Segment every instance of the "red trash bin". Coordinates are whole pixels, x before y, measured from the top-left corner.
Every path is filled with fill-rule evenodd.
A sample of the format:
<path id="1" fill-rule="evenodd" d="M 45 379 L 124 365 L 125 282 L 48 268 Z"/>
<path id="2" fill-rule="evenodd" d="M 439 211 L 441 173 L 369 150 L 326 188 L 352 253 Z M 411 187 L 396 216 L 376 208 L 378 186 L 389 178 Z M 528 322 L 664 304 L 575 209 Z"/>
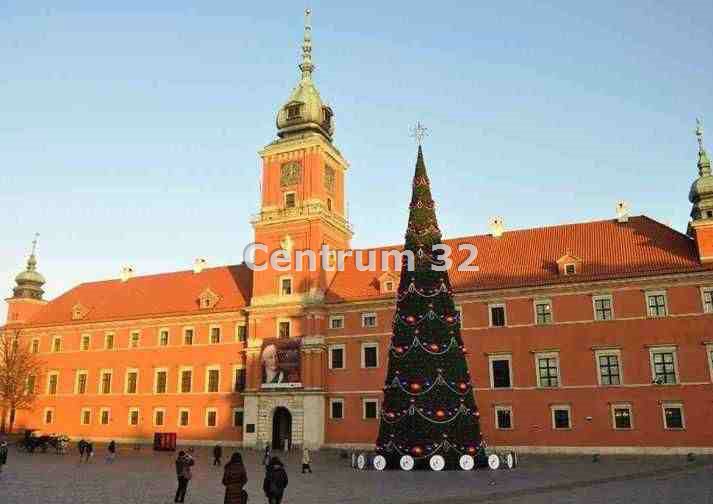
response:
<path id="1" fill-rule="evenodd" d="M 154 434 L 154 450 L 159 451 L 175 451 L 176 449 L 177 433 L 160 433 L 158 432 Z"/>

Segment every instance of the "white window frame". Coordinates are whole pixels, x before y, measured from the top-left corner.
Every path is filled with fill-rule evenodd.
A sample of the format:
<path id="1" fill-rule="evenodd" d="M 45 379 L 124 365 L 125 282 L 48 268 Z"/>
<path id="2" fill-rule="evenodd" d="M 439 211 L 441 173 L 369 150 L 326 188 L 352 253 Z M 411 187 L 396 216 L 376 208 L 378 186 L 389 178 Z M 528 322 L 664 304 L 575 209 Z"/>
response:
<path id="1" fill-rule="evenodd" d="M 42 420 L 44 425 L 53 425 L 55 422 L 55 408 L 53 407 L 45 407 L 43 410 L 43 415 Z M 51 418 L 50 422 L 47 422 L 47 412 L 51 413 Z"/>
<path id="2" fill-rule="evenodd" d="M 114 351 L 117 347 L 117 341 L 116 334 L 113 332 L 107 332 L 104 334 L 103 349 L 105 350 Z M 112 344 L 111 349 L 108 345 L 108 339 L 110 335 L 112 339 Z"/>
<path id="3" fill-rule="evenodd" d="M 218 324 L 213 324 L 209 326 L 208 337 L 208 343 L 211 344 L 220 344 L 224 341 L 223 340 L 222 326 Z M 218 330 L 218 342 L 216 343 L 213 342 L 213 332 L 214 328 Z"/>
<path id="4" fill-rule="evenodd" d="M 177 387 L 176 392 L 179 394 L 188 394 L 192 393 L 194 389 L 195 375 L 194 370 L 192 366 L 179 366 L 178 373 Z M 191 384 L 190 389 L 187 393 L 182 390 L 183 380 L 183 374 L 186 370 L 191 372 Z"/>
<path id="5" fill-rule="evenodd" d="M 596 295 L 592 296 L 593 320 L 598 321 L 607 321 L 616 319 L 614 308 L 613 295 L 609 294 L 603 294 L 601 295 Z M 603 319 L 597 318 L 597 311 L 596 302 L 600 300 L 608 300 L 610 305 L 611 319 Z"/>
<path id="6" fill-rule="evenodd" d="M 573 429 L 573 425 L 572 410 L 571 405 L 567 404 L 555 404 L 550 406 L 551 416 L 551 426 L 553 431 L 564 431 Z M 555 410 L 568 410 L 568 416 L 569 426 L 565 428 L 557 428 L 555 425 Z"/>
<path id="7" fill-rule="evenodd" d="M 205 409 L 205 427 L 213 429 L 219 427 L 218 409 L 214 407 L 209 407 Z M 215 412 L 215 424 L 214 426 L 210 426 L 208 420 L 210 412 Z"/>
<path id="8" fill-rule="evenodd" d="M 245 423 L 244 408 L 232 408 L 231 411 L 231 424 L 233 428 L 243 428 Z M 243 425 L 237 425 L 235 422 L 235 415 L 238 411 L 243 413 Z"/>
<path id="9" fill-rule="evenodd" d="M 51 371 L 47 373 L 46 394 L 47 395 L 58 395 L 59 393 L 60 382 L 59 384 L 60 373 L 58 371 Z M 54 394 L 50 393 L 50 389 L 51 379 L 52 376 L 56 377 L 56 389 Z"/>
<path id="10" fill-rule="evenodd" d="M 84 407 L 80 409 L 80 425 L 91 425 L 91 408 L 87 407 Z M 86 423 L 85 420 L 85 414 L 88 414 L 88 417 Z"/>
<path id="11" fill-rule="evenodd" d="M 75 374 L 74 393 L 76 395 L 86 395 L 89 389 L 88 374 L 88 370 L 84 369 L 78 369 Z M 81 375 L 86 376 L 85 388 L 85 392 L 82 394 L 80 394 L 79 389 L 79 379 Z"/>
<path id="12" fill-rule="evenodd" d="M 86 334 L 80 334 L 80 348 L 79 346 L 80 351 L 89 351 L 91 348 L 91 334 L 84 333 Z M 87 349 L 83 348 L 83 344 L 85 337 L 87 340 Z"/>
<path id="13" fill-rule="evenodd" d="M 163 327 L 158 329 L 157 334 L 157 346 L 160 347 L 165 347 L 170 346 L 170 330 L 167 328 Z M 165 345 L 162 344 L 161 339 L 161 335 L 165 332 L 167 336 Z"/>
<path id="14" fill-rule="evenodd" d="M 595 362 L 595 368 L 598 386 L 603 387 L 612 387 L 621 386 L 625 383 L 624 378 L 621 350 L 617 348 L 613 348 L 609 349 L 603 349 L 595 350 L 594 354 Z M 619 385 L 603 384 L 602 380 L 599 357 L 604 356 L 611 356 L 613 355 L 617 357 L 619 372 Z"/>
<path id="15" fill-rule="evenodd" d="M 367 312 L 362 312 L 360 317 L 361 319 L 361 327 L 367 329 L 373 329 L 378 327 L 378 315 L 376 311 L 371 311 Z M 374 325 L 366 325 L 366 319 L 371 318 L 372 314 L 374 318 Z"/>
<path id="16" fill-rule="evenodd" d="M 187 326 L 182 328 L 182 337 L 181 344 L 184 346 L 194 346 L 196 343 L 196 331 L 194 327 L 192 326 Z M 191 343 L 186 343 L 186 335 L 189 330 L 192 334 Z"/>
<path id="17" fill-rule="evenodd" d="M 536 376 L 536 382 L 538 388 L 549 389 L 554 389 L 561 388 L 563 385 L 561 365 L 559 353 L 558 351 L 552 351 L 548 352 L 539 352 L 534 354 L 534 360 Z M 556 359 L 558 384 L 556 387 L 550 386 L 545 386 L 541 384 L 541 379 L 539 371 L 539 358 L 554 358 Z"/>
<path id="18" fill-rule="evenodd" d="M 30 345 L 30 352 L 34 354 L 39 354 L 40 352 L 40 346 L 41 342 L 40 338 L 36 337 L 32 339 Z M 35 346 L 35 343 L 37 347 L 37 351 L 34 350 Z"/>
<path id="19" fill-rule="evenodd" d="M 611 417 L 612 425 L 612 429 L 618 431 L 627 431 L 634 430 L 634 421 L 633 408 L 631 403 L 622 402 L 618 403 L 612 403 L 610 406 Z M 630 426 L 629 428 L 621 428 L 616 426 L 615 409 L 628 409 L 629 412 Z"/>
<path id="20" fill-rule="evenodd" d="M 329 403 L 329 418 L 332 420 L 344 420 L 345 416 L 346 416 L 345 411 L 345 402 L 343 398 L 330 398 Z M 342 417 L 333 417 L 333 403 L 341 403 L 342 407 Z"/>
<path id="21" fill-rule="evenodd" d="M 375 420 L 379 420 L 380 417 L 379 412 L 379 400 L 376 398 L 362 398 L 362 420 L 368 421 Z M 375 403 L 376 407 L 376 416 L 373 418 L 367 418 L 366 413 L 366 409 L 367 403 Z"/>
<path id="22" fill-rule="evenodd" d="M 346 369 L 346 344 L 333 344 L 328 346 L 328 356 L 329 360 L 328 364 L 330 370 L 342 370 Z M 333 365 L 333 351 L 341 348 L 342 354 L 342 367 L 336 368 Z"/>
<path id="23" fill-rule="evenodd" d="M 152 415 L 152 425 L 155 427 L 166 427 L 166 419 L 167 421 L 166 413 L 166 409 L 163 407 L 155 407 L 157 408 L 153 408 Z M 162 424 L 158 424 L 156 421 L 156 416 L 158 412 L 162 413 Z"/>
<path id="24" fill-rule="evenodd" d="M 647 317 L 654 318 L 660 318 L 669 316 L 670 312 L 669 311 L 667 293 L 665 290 L 656 290 L 654 291 L 645 291 L 645 298 Z M 649 298 L 653 296 L 661 296 L 661 294 L 664 298 L 664 309 L 665 313 L 662 315 L 653 315 L 650 309 Z"/>
<path id="25" fill-rule="evenodd" d="M 295 191 L 287 191 L 283 192 L 283 207 L 284 209 L 297 208 L 298 204 L 297 195 Z M 287 198 L 289 194 L 295 195 L 294 196 L 294 205 L 289 207 L 287 205 Z"/>
<path id="26" fill-rule="evenodd" d="M 137 427 L 140 425 L 141 421 L 140 412 L 140 408 L 138 407 L 129 407 L 128 412 L 127 422 L 130 427 Z M 137 421 L 136 425 L 132 423 L 132 413 L 136 412 Z"/>
<path id="27" fill-rule="evenodd" d="M 380 366 L 379 347 L 379 343 L 375 342 L 362 342 L 361 345 L 361 369 L 378 369 Z M 372 367 L 366 367 L 365 350 L 368 348 L 376 348 L 376 366 Z"/>
<path id="28" fill-rule="evenodd" d="M 107 407 L 101 407 L 99 413 L 99 425 L 109 425 L 111 422 L 111 409 Z M 104 413 L 107 413 L 107 423 L 103 423 L 103 417 Z"/>
<path id="29" fill-rule="evenodd" d="M 62 338 L 61 336 L 53 336 L 52 341 L 52 345 L 50 351 L 52 353 L 58 353 L 63 351 Z M 55 342 L 59 341 L 59 348 L 58 350 L 54 349 L 56 348 Z"/>
<path id="30" fill-rule="evenodd" d="M 139 330 L 131 330 L 129 333 L 129 348 L 140 348 L 141 344 L 141 331 Z M 135 334 L 137 337 L 136 343 L 134 346 L 134 338 Z"/>
<path id="31" fill-rule="evenodd" d="M 705 286 L 700 288 L 700 289 L 702 308 L 703 313 L 713 313 L 713 304 L 711 308 L 712 309 L 706 309 L 705 296 L 706 293 L 710 293 L 713 300 L 713 287 L 707 286 Z"/>
<path id="32" fill-rule="evenodd" d="M 577 264 L 574 262 L 568 262 L 570 263 L 565 263 L 563 268 L 563 272 L 565 276 L 568 276 L 577 274 Z M 571 272 L 567 271 L 569 270 L 567 269 L 571 267 L 574 270 Z"/>
<path id="33" fill-rule="evenodd" d="M 221 372 L 221 366 L 216 364 L 210 365 L 205 367 L 204 388 L 204 392 L 214 394 L 219 393 L 221 390 L 222 379 Z M 209 375 L 210 371 L 218 371 L 218 384 L 217 391 L 209 391 Z"/>
<path id="34" fill-rule="evenodd" d="M 294 295 L 294 281 L 292 275 L 281 275 L 278 280 L 278 295 L 281 297 L 286 297 Z M 283 292 L 283 281 L 289 281 L 290 292 L 291 293 L 287 294 Z"/>
<path id="35" fill-rule="evenodd" d="M 507 431 L 514 430 L 514 422 L 513 407 L 510 405 L 494 405 L 494 425 L 496 430 L 505 430 Z M 498 423 L 498 411 L 505 411 L 509 412 L 510 416 L 510 424 L 511 424 L 509 428 L 500 427 Z"/>
<path id="36" fill-rule="evenodd" d="M 99 374 L 98 387 L 97 391 L 98 395 L 111 395 L 114 388 L 113 369 L 105 368 L 100 370 Z M 104 378 L 103 380 L 105 374 L 109 374 L 111 376 L 110 381 L 110 389 L 108 393 L 103 393 L 103 384 Z"/>
<path id="37" fill-rule="evenodd" d="M 168 373 L 169 369 L 165 367 L 154 368 L 153 378 L 153 382 L 152 391 L 154 395 L 163 395 L 168 393 L 169 387 L 169 377 Z M 166 384 L 164 392 L 158 392 L 158 376 L 159 372 L 166 372 Z"/>
<path id="38" fill-rule="evenodd" d="M 285 317 L 276 319 L 276 330 L 275 328 L 276 334 L 278 339 L 289 339 L 293 337 L 292 326 L 292 320 L 289 318 L 283 318 Z M 286 338 L 282 338 L 280 334 L 280 324 L 282 323 L 287 323 L 288 325 L 288 337 Z"/>
<path id="39" fill-rule="evenodd" d="M 680 375 L 677 351 L 677 346 L 653 346 L 649 348 L 651 380 L 653 384 L 664 386 L 680 385 Z M 673 359 L 675 379 L 675 383 L 662 383 L 660 384 L 656 383 L 656 375 L 654 361 L 654 353 L 673 353 Z"/>
<path id="40" fill-rule="evenodd" d="M 244 322 L 240 322 L 236 323 L 235 328 L 235 342 L 246 343 L 248 339 L 247 328 L 247 324 L 243 321 Z M 245 341 L 243 342 L 240 338 L 240 330 L 241 326 L 245 328 Z"/>
<path id="41" fill-rule="evenodd" d="M 554 313 L 552 301 L 550 298 L 537 298 L 533 300 L 534 325 L 549 325 L 554 324 Z M 538 317 L 537 306 L 543 304 L 548 304 L 550 308 L 549 310 L 550 318 L 550 322 L 538 322 Z"/>
<path id="42" fill-rule="evenodd" d="M 190 425 L 190 408 L 180 407 L 182 408 L 178 408 L 177 423 L 177 427 L 180 428 L 188 428 Z M 187 422 L 185 425 L 181 424 L 182 414 L 183 412 L 187 413 Z"/>
<path id="43" fill-rule="evenodd" d="M 344 315 L 330 315 L 329 320 L 329 329 L 332 330 L 343 330 L 345 326 L 345 319 Z M 333 327 L 333 321 L 340 321 L 340 327 Z"/>
<path id="44" fill-rule="evenodd" d="M 494 390 L 506 390 L 514 388 L 513 381 L 512 354 L 508 353 L 504 353 L 502 354 L 492 354 L 488 356 L 488 362 L 490 382 L 490 388 Z M 509 377 L 510 387 L 495 387 L 494 380 L 493 362 L 502 360 L 505 360 L 509 362 L 508 366 L 509 368 Z"/>
<path id="45" fill-rule="evenodd" d="M 124 394 L 135 395 L 139 393 L 139 384 L 140 374 L 138 368 L 127 368 L 125 372 L 124 389 Z M 128 387 L 129 383 L 129 373 L 136 373 L 136 392 L 130 392 Z"/>
<path id="46" fill-rule="evenodd" d="M 505 303 L 492 303 L 488 305 L 489 327 L 494 328 L 503 327 L 507 327 L 507 312 Z M 503 310 L 504 324 L 501 326 L 497 326 L 493 325 L 493 321 L 492 310 L 494 308 L 502 308 Z"/>
<path id="47" fill-rule="evenodd" d="M 661 405 L 662 419 L 664 430 L 671 431 L 679 431 L 686 430 L 686 426 L 685 411 L 682 402 L 671 401 L 669 402 L 662 402 Z M 666 417 L 665 410 L 668 408 L 679 408 L 681 412 L 682 427 L 668 427 L 666 423 Z"/>
<path id="48" fill-rule="evenodd" d="M 240 372 L 245 367 L 241 364 L 234 364 L 232 367 L 232 375 L 231 388 L 230 392 L 233 393 L 239 392 L 236 389 L 236 385 Z"/>

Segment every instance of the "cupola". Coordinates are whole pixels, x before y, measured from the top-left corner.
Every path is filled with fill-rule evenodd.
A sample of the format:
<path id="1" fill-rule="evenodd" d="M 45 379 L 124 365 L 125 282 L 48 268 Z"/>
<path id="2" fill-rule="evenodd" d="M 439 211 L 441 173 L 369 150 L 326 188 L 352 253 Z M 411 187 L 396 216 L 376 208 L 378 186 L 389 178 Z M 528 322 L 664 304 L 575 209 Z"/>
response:
<path id="1" fill-rule="evenodd" d="M 37 240 L 38 234 L 33 241 L 32 250 L 27 262 L 25 270 L 17 275 L 15 279 L 16 285 L 13 290 L 13 297 L 17 299 L 32 299 L 41 300 L 44 293 L 42 287 L 46 282 L 45 278 L 36 269 L 37 265 L 36 252 Z"/>
<path id="2" fill-rule="evenodd" d="M 304 36 L 302 48 L 302 60 L 299 66 L 301 73 L 301 78 L 288 100 L 278 111 L 276 121 L 279 138 L 286 138 L 310 132 L 314 132 L 323 135 L 327 140 L 331 141 L 334 132 L 333 111 L 328 105 L 324 104 L 314 83 L 312 77 L 315 67 L 312 61 L 312 49 L 310 15 L 310 10 L 305 10 L 305 19 Z"/>

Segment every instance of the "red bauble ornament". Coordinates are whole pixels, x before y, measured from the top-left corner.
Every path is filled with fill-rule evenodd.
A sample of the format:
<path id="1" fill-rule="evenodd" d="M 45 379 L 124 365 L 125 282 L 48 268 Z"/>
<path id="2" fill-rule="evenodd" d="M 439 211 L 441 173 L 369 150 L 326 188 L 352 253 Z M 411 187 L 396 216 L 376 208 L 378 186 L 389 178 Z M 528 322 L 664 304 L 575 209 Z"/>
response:
<path id="1" fill-rule="evenodd" d="M 432 344 L 430 345 L 429 346 L 430 350 L 435 352 L 439 350 L 439 346 L 436 344 Z"/>
<path id="2" fill-rule="evenodd" d="M 463 391 L 467 389 L 467 384 L 465 383 L 460 383 L 459 385 L 459 389 Z"/>
<path id="3" fill-rule="evenodd" d="M 411 383 L 410 387 L 412 391 L 417 392 L 421 390 L 422 388 L 422 386 L 418 383 Z"/>
<path id="4" fill-rule="evenodd" d="M 468 447 L 467 451 L 470 453 L 474 453 L 476 452 L 476 448 L 472 446 Z"/>
<path id="5" fill-rule="evenodd" d="M 442 418 L 445 417 L 445 413 L 444 411 L 439 409 L 435 412 L 435 416 L 438 418 Z"/>
<path id="6" fill-rule="evenodd" d="M 423 449 L 419 446 L 414 446 L 411 450 L 411 452 L 415 455 L 420 455 L 423 451 Z"/>
<path id="7" fill-rule="evenodd" d="M 395 349 L 397 353 L 403 353 L 404 351 L 403 347 L 399 347 L 401 346 L 395 348 Z"/>
<path id="8" fill-rule="evenodd" d="M 416 320 L 416 318 L 414 316 L 410 315 L 406 317 L 406 322 L 410 324 L 413 324 Z"/>

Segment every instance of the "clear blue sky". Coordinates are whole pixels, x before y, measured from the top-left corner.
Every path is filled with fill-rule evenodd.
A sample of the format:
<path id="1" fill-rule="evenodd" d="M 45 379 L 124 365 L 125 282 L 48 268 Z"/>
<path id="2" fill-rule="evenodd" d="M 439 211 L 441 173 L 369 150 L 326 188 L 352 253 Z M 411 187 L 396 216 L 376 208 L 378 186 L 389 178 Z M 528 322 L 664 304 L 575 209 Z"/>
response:
<path id="1" fill-rule="evenodd" d="M 646 214 L 685 231 L 689 209 L 687 191 L 696 174 L 695 116 L 708 117 L 708 144 L 713 147 L 713 1 L 475 2 L 365 1 L 357 2 L 312 1 L 315 79 L 323 97 L 336 113 L 336 144 L 351 163 L 347 184 L 351 219 L 356 231 L 354 247 L 400 243 L 404 234 L 415 149 L 408 127 L 420 119 L 430 128 L 425 153 L 443 230 L 450 237 L 487 232 L 488 217 L 501 215 L 510 229 L 610 218 L 617 200 L 628 200 L 634 214 Z M 253 237 L 248 215 L 257 210 L 259 161 L 257 151 L 275 137 L 275 114 L 297 81 L 304 5 L 294 1 L 271 2 L 152 0 L 57 1 L 9 0 L 0 4 L 0 291 L 9 295 L 15 274 L 22 269 L 34 231 L 41 232 L 38 260 L 50 298 L 83 281 L 117 277 L 122 264 L 134 264 L 139 274 L 188 269 L 196 256 L 205 256 L 212 265 L 241 262 L 243 248 Z"/>

